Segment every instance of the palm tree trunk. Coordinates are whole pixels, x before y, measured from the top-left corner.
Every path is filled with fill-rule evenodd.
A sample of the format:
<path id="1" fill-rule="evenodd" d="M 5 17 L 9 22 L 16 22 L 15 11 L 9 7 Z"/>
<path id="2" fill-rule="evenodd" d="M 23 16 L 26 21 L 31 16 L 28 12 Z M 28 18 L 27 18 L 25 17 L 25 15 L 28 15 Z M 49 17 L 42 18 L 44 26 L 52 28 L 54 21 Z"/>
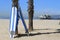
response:
<path id="1" fill-rule="evenodd" d="M 33 19 L 34 9 L 33 0 L 29 0 L 28 3 L 28 10 L 29 22 L 29 30 L 32 31 L 33 29 Z"/>

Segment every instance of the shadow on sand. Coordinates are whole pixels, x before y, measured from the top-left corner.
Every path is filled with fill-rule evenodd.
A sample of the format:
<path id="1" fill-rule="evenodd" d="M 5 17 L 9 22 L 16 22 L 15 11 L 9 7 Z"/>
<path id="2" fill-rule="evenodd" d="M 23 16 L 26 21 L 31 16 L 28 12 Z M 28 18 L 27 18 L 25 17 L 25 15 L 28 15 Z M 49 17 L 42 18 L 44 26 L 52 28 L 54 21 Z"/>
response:
<path id="1" fill-rule="evenodd" d="M 39 35 L 51 34 L 53 34 L 60 33 L 60 29 L 55 29 L 58 31 L 54 32 L 50 32 L 40 33 L 41 32 L 34 33 L 30 33 L 29 36 L 34 36 Z M 19 34 L 14 38 L 26 37 L 29 35 L 26 34 Z M 37 30 L 52 30 L 50 29 L 34 29 Z"/>

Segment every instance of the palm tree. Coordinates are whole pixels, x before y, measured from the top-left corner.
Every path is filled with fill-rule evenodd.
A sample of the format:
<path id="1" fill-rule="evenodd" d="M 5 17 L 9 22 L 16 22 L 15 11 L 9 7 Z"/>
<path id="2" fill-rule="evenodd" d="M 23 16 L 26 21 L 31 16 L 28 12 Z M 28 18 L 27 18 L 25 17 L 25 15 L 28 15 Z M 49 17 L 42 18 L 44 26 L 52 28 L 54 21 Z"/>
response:
<path id="1" fill-rule="evenodd" d="M 33 19 L 34 9 L 33 0 L 28 0 L 28 10 L 29 22 L 29 31 L 32 31 L 33 29 Z"/>

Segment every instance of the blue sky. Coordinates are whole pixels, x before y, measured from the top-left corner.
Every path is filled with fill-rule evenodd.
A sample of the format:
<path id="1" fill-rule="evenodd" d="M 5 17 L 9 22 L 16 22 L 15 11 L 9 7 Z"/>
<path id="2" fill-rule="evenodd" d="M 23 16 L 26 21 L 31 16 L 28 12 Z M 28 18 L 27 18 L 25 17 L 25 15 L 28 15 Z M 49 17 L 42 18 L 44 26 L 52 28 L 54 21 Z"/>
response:
<path id="1" fill-rule="evenodd" d="M 34 9 L 35 13 L 34 11 L 34 16 L 38 16 L 44 14 L 56 15 L 60 15 L 60 0 L 34 0 Z M 12 2 L 12 0 L 0 0 L 0 17 L 9 17 L 11 12 Z M 20 5 L 23 13 L 25 17 L 27 15 L 28 16 L 27 10 L 28 8 L 28 3 L 27 5 L 28 0 L 19 0 Z"/>

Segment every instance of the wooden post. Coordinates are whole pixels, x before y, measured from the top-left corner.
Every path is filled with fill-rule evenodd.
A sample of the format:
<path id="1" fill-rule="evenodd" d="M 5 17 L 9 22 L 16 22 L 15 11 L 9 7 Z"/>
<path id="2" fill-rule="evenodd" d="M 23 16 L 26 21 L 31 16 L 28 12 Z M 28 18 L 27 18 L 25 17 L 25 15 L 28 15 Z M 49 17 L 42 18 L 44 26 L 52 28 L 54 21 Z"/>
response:
<path id="1" fill-rule="evenodd" d="M 33 19 L 34 9 L 33 0 L 28 0 L 28 10 L 29 22 L 29 31 L 32 31 L 33 29 Z"/>
<path id="2" fill-rule="evenodd" d="M 12 0 L 12 7 L 16 7 L 17 9 L 17 13 L 18 11 L 18 0 Z M 16 25 L 16 33 L 14 34 L 18 34 L 18 27 L 17 26 L 19 25 Z"/>

